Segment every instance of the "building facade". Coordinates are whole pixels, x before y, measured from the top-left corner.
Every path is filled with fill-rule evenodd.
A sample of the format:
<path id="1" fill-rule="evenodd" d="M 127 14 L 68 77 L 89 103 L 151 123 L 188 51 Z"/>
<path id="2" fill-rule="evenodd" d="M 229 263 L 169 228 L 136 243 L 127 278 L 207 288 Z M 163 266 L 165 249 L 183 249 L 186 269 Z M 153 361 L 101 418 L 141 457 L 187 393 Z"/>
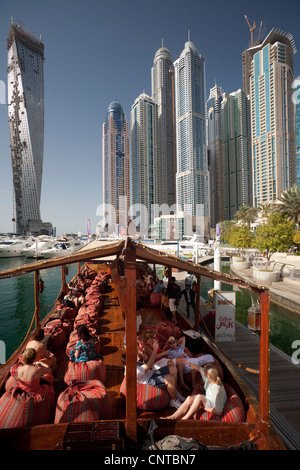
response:
<path id="1" fill-rule="evenodd" d="M 7 40 L 8 58 L 8 110 L 13 177 L 16 232 L 21 233 L 31 231 L 38 232 L 49 231 L 51 224 L 41 222 L 40 206 L 43 168 L 44 134 L 44 44 L 30 33 L 24 31 L 21 26 L 12 24 Z"/>
<path id="2" fill-rule="evenodd" d="M 103 173 L 103 193 L 104 221 L 110 231 L 120 233 L 126 231 L 129 216 L 130 200 L 130 151 L 129 124 L 126 118 L 124 110 L 119 102 L 113 101 L 108 107 L 106 112 L 105 121 L 103 124 L 102 143 Z"/>
<path id="3" fill-rule="evenodd" d="M 293 95 L 294 99 L 293 99 L 295 106 L 295 114 L 296 134 L 296 164 L 297 182 L 297 186 L 300 187 L 300 82 L 296 87 Z"/>
<path id="4" fill-rule="evenodd" d="M 251 143 L 250 103 L 250 98 L 241 90 L 228 94 L 224 93 L 221 108 L 222 136 L 223 158 L 223 178 L 224 220 L 232 220 L 236 211 L 243 205 L 253 206 L 252 189 Z"/>
<path id="5" fill-rule="evenodd" d="M 170 51 L 166 47 L 162 46 L 155 54 L 153 66 L 151 70 L 152 86 L 152 100 L 157 104 L 158 122 L 158 134 L 159 172 L 160 183 L 158 187 L 158 197 L 160 206 L 166 204 L 170 209 L 176 202 L 176 150 L 175 127 L 175 108 L 174 85 L 174 67 Z"/>
<path id="6" fill-rule="evenodd" d="M 249 71 L 249 83 L 251 102 L 251 120 L 253 183 L 253 206 L 258 207 L 264 203 L 278 199 L 282 193 L 296 182 L 296 146 L 294 105 L 292 99 L 292 86 L 294 78 L 293 71 L 293 56 L 296 50 L 292 35 L 273 29 L 260 44 L 250 47 L 248 51 L 252 59 Z"/>
<path id="7" fill-rule="evenodd" d="M 209 181 L 206 140 L 206 109 L 205 86 L 205 61 L 192 42 L 188 40 L 179 58 L 174 62 L 175 74 L 175 102 L 177 169 L 176 178 L 176 189 L 177 211 L 183 211 L 188 216 L 209 218 Z"/>
<path id="8" fill-rule="evenodd" d="M 149 95 L 142 93 L 135 101 L 131 108 L 131 117 L 130 121 L 131 135 L 131 216 L 135 225 L 142 235 L 149 236 L 154 219 L 158 214 L 159 199 L 158 196 L 159 193 L 158 188 L 160 183 L 159 172 L 158 131 L 158 125 L 157 106 Z"/>
<path id="9" fill-rule="evenodd" d="M 215 228 L 217 223 L 223 221 L 223 161 L 222 138 L 221 113 L 222 93 L 220 88 L 216 85 L 210 89 L 210 95 L 207 104 L 207 146 L 209 170 L 210 192 L 210 227 Z"/>

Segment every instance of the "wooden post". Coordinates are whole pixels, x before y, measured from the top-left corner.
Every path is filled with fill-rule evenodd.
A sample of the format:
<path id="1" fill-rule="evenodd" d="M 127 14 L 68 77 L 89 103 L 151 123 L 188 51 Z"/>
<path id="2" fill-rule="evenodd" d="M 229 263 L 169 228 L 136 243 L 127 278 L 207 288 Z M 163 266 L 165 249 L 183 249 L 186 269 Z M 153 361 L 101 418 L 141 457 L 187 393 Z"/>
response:
<path id="1" fill-rule="evenodd" d="M 137 324 L 136 319 L 136 304 L 137 300 L 136 293 L 136 251 L 135 246 L 131 243 L 131 239 L 127 237 L 127 241 L 125 249 L 125 280 L 126 284 L 125 305 L 125 323 L 126 345 L 126 433 L 128 442 L 127 443 L 130 448 L 135 448 L 137 443 L 137 379 L 136 375 L 137 355 L 137 347 L 136 328 Z"/>
<path id="2" fill-rule="evenodd" d="M 39 331 L 38 330 L 40 326 L 40 314 L 39 295 L 39 271 L 35 271 L 34 274 L 34 283 L 35 303 L 35 331 Z"/>
<path id="3" fill-rule="evenodd" d="M 269 421 L 270 417 L 269 414 L 270 410 L 269 375 L 270 366 L 269 343 L 269 292 L 267 291 L 260 294 L 261 321 L 260 346 L 259 372 L 259 407 L 261 419 L 266 425 L 264 431 L 269 434 Z"/>
<path id="4" fill-rule="evenodd" d="M 194 330 L 198 332 L 199 328 L 200 307 L 200 301 L 201 283 L 201 276 L 197 276 L 197 287 L 196 296 L 195 315 L 195 319 Z"/>
<path id="5" fill-rule="evenodd" d="M 61 268 L 61 274 L 62 290 L 65 295 L 67 293 L 66 288 L 66 278 L 65 269 L 65 265 L 62 265 Z"/>

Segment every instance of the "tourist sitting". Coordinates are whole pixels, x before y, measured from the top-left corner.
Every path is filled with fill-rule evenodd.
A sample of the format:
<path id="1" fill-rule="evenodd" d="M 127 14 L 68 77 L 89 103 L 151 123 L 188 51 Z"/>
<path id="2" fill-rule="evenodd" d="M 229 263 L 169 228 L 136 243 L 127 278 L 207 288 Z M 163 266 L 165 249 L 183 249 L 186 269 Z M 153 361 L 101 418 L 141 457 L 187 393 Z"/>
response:
<path id="1" fill-rule="evenodd" d="M 73 308 L 77 308 L 78 306 L 78 301 L 76 296 L 72 294 L 72 291 L 70 290 L 69 289 L 68 294 L 67 293 L 64 297 L 63 302 L 67 307 Z"/>
<path id="2" fill-rule="evenodd" d="M 153 346 L 155 342 L 156 334 L 155 330 L 148 329 L 144 329 L 142 333 L 142 337 L 143 353 L 147 355 L 147 357 L 150 357 L 153 351 Z M 168 353 L 169 352 L 165 350 L 161 350 L 158 345 L 157 352 L 154 363 L 159 361 L 163 358 L 167 356 Z"/>
<path id="3" fill-rule="evenodd" d="M 191 353 L 185 348 L 185 338 L 184 336 L 177 340 L 172 336 L 168 338 L 166 347 L 168 347 L 168 353 L 167 357 L 172 359 L 176 359 L 176 364 L 178 369 L 179 383 L 180 387 L 188 390 L 189 388 L 184 381 L 184 374 L 191 373 L 192 383 L 192 387 L 195 387 L 196 383 L 196 377 L 198 369 L 191 366 L 194 363 L 198 368 L 208 363 L 214 363 L 214 358 L 209 354 L 202 355 L 197 357 L 193 357 Z M 180 360 L 184 358 L 188 358 L 185 362 Z"/>
<path id="4" fill-rule="evenodd" d="M 191 418 L 201 407 L 207 412 L 221 416 L 227 399 L 226 391 L 218 374 L 218 369 L 210 364 L 208 364 L 202 368 L 192 364 L 191 366 L 200 370 L 204 383 L 205 395 L 199 394 L 189 396 L 173 414 L 166 419 L 181 419 L 185 420 Z"/>
<path id="5" fill-rule="evenodd" d="M 102 358 L 95 352 L 95 344 L 96 340 L 90 333 L 87 327 L 83 324 L 77 326 L 77 330 L 78 340 L 76 344 L 74 349 L 70 350 L 70 360 L 73 362 L 85 362 Z"/>
<path id="6" fill-rule="evenodd" d="M 56 364 L 56 359 L 54 355 L 48 351 L 45 345 L 42 341 L 44 338 L 44 330 L 45 329 L 41 328 L 36 332 L 35 333 L 33 339 L 28 342 L 27 347 L 36 350 L 37 355 L 36 360 L 41 362 L 51 367 L 52 371 L 54 371 Z"/>
<path id="7" fill-rule="evenodd" d="M 166 366 L 153 370 L 152 368 L 157 357 L 158 345 L 157 341 L 154 341 L 152 353 L 149 358 L 141 353 L 138 353 L 137 358 L 137 383 L 160 388 L 166 388 L 170 398 L 169 405 L 175 408 L 180 408 L 181 403 L 176 397 L 179 392 L 176 392 L 177 380 L 177 369 L 171 360 Z"/>
<path id="8" fill-rule="evenodd" d="M 18 382 L 18 387 L 28 393 L 34 394 L 55 393 L 52 385 L 53 381 L 53 377 L 51 372 L 51 368 L 47 365 L 39 361 L 36 361 L 37 355 L 37 351 L 32 348 L 26 348 L 22 355 L 22 363 L 23 365 L 18 368 L 17 378 Z"/>

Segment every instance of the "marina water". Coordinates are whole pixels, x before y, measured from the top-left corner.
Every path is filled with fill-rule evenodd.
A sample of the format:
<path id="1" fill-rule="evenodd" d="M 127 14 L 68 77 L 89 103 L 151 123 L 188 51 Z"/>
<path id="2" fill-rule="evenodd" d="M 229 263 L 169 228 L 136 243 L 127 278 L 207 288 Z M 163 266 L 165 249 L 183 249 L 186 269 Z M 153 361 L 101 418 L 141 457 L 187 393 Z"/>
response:
<path id="1" fill-rule="evenodd" d="M 0 340 L 6 344 L 6 361 L 24 339 L 30 325 L 34 312 L 35 305 L 34 300 L 34 274 L 26 274 L 12 278 L 0 280 Z M 292 346 L 293 341 L 300 340 L 300 314 L 294 313 L 272 303 L 270 307 L 270 342 L 291 357 L 293 351 Z M 61 287 L 61 267 L 40 270 L 40 274 L 45 286 L 44 290 L 40 295 L 40 306 L 49 307 L 54 303 Z M 248 309 L 251 305 L 251 297 L 248 291 L 222 283 L 221 290 L 227 291 L 234 289 L 236 293 L 236 320 L 246 326 L 247 324 Z M 0 271 L 17 267 L 26 264 L 34 262 L 34 259 L 20 258 L 0 258 Z M 213 286 L 213 281 L 202 276 L 201 285 L 201 296 L 208 300 L 208 292 Z M 65 281 L 69 283 L 78 270 L 78 263 L 68 265 L 68 274 Z M 222 261 L 222 272 L 229 272 L 229 262 Z M 51 308 L 41 308 L 40 316 L 42 320 Z"/>

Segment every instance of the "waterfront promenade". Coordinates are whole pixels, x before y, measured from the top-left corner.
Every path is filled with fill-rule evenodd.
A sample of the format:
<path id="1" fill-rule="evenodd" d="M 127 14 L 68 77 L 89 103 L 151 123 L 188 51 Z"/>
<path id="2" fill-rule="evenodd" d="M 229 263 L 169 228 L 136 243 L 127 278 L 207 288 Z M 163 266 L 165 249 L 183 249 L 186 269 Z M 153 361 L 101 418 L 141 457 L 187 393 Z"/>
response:
<path id="1" fill-rule="evenodd" d="M 291 357 L 270 344 L 270 417 L 278 432 L 289 449 L 300 450 L 300 365 L 293 363 Z M 251 373 L 235 365 L 234 363 L 253 369 L 259 369 L 259 336 L 240 323 L 236 321 L 235 342 L 219 343 L 217 345 L 223 353 L 234 361 L 233 365 L 243 377 L 248 386 L 258 398 L 259 384 L 259 375 Z M 288 304 L 292 311 L 300 313 L 300 281 L 290 281 L 286 280 L 274 283 L 269 287 L 270 293 L 270 300 L 282 305 L 287 308 Z M 236 269 L 233 273 L 234 277 L 240 277 L 253 283 L 252 268 L 248 269 Z M 179 283 L 183 289 L 186 272 L 173 273 Z M 179 308 L 185 314 L 185 301 L 182 297 Z M 205 302 L 201 299 L 200 311 L 205 309 Z M 190 321 L 193 326 L 194 316 L 192 309 Z M 208 261 L 208 259 L 202 257 L 201 261 Z"/>

